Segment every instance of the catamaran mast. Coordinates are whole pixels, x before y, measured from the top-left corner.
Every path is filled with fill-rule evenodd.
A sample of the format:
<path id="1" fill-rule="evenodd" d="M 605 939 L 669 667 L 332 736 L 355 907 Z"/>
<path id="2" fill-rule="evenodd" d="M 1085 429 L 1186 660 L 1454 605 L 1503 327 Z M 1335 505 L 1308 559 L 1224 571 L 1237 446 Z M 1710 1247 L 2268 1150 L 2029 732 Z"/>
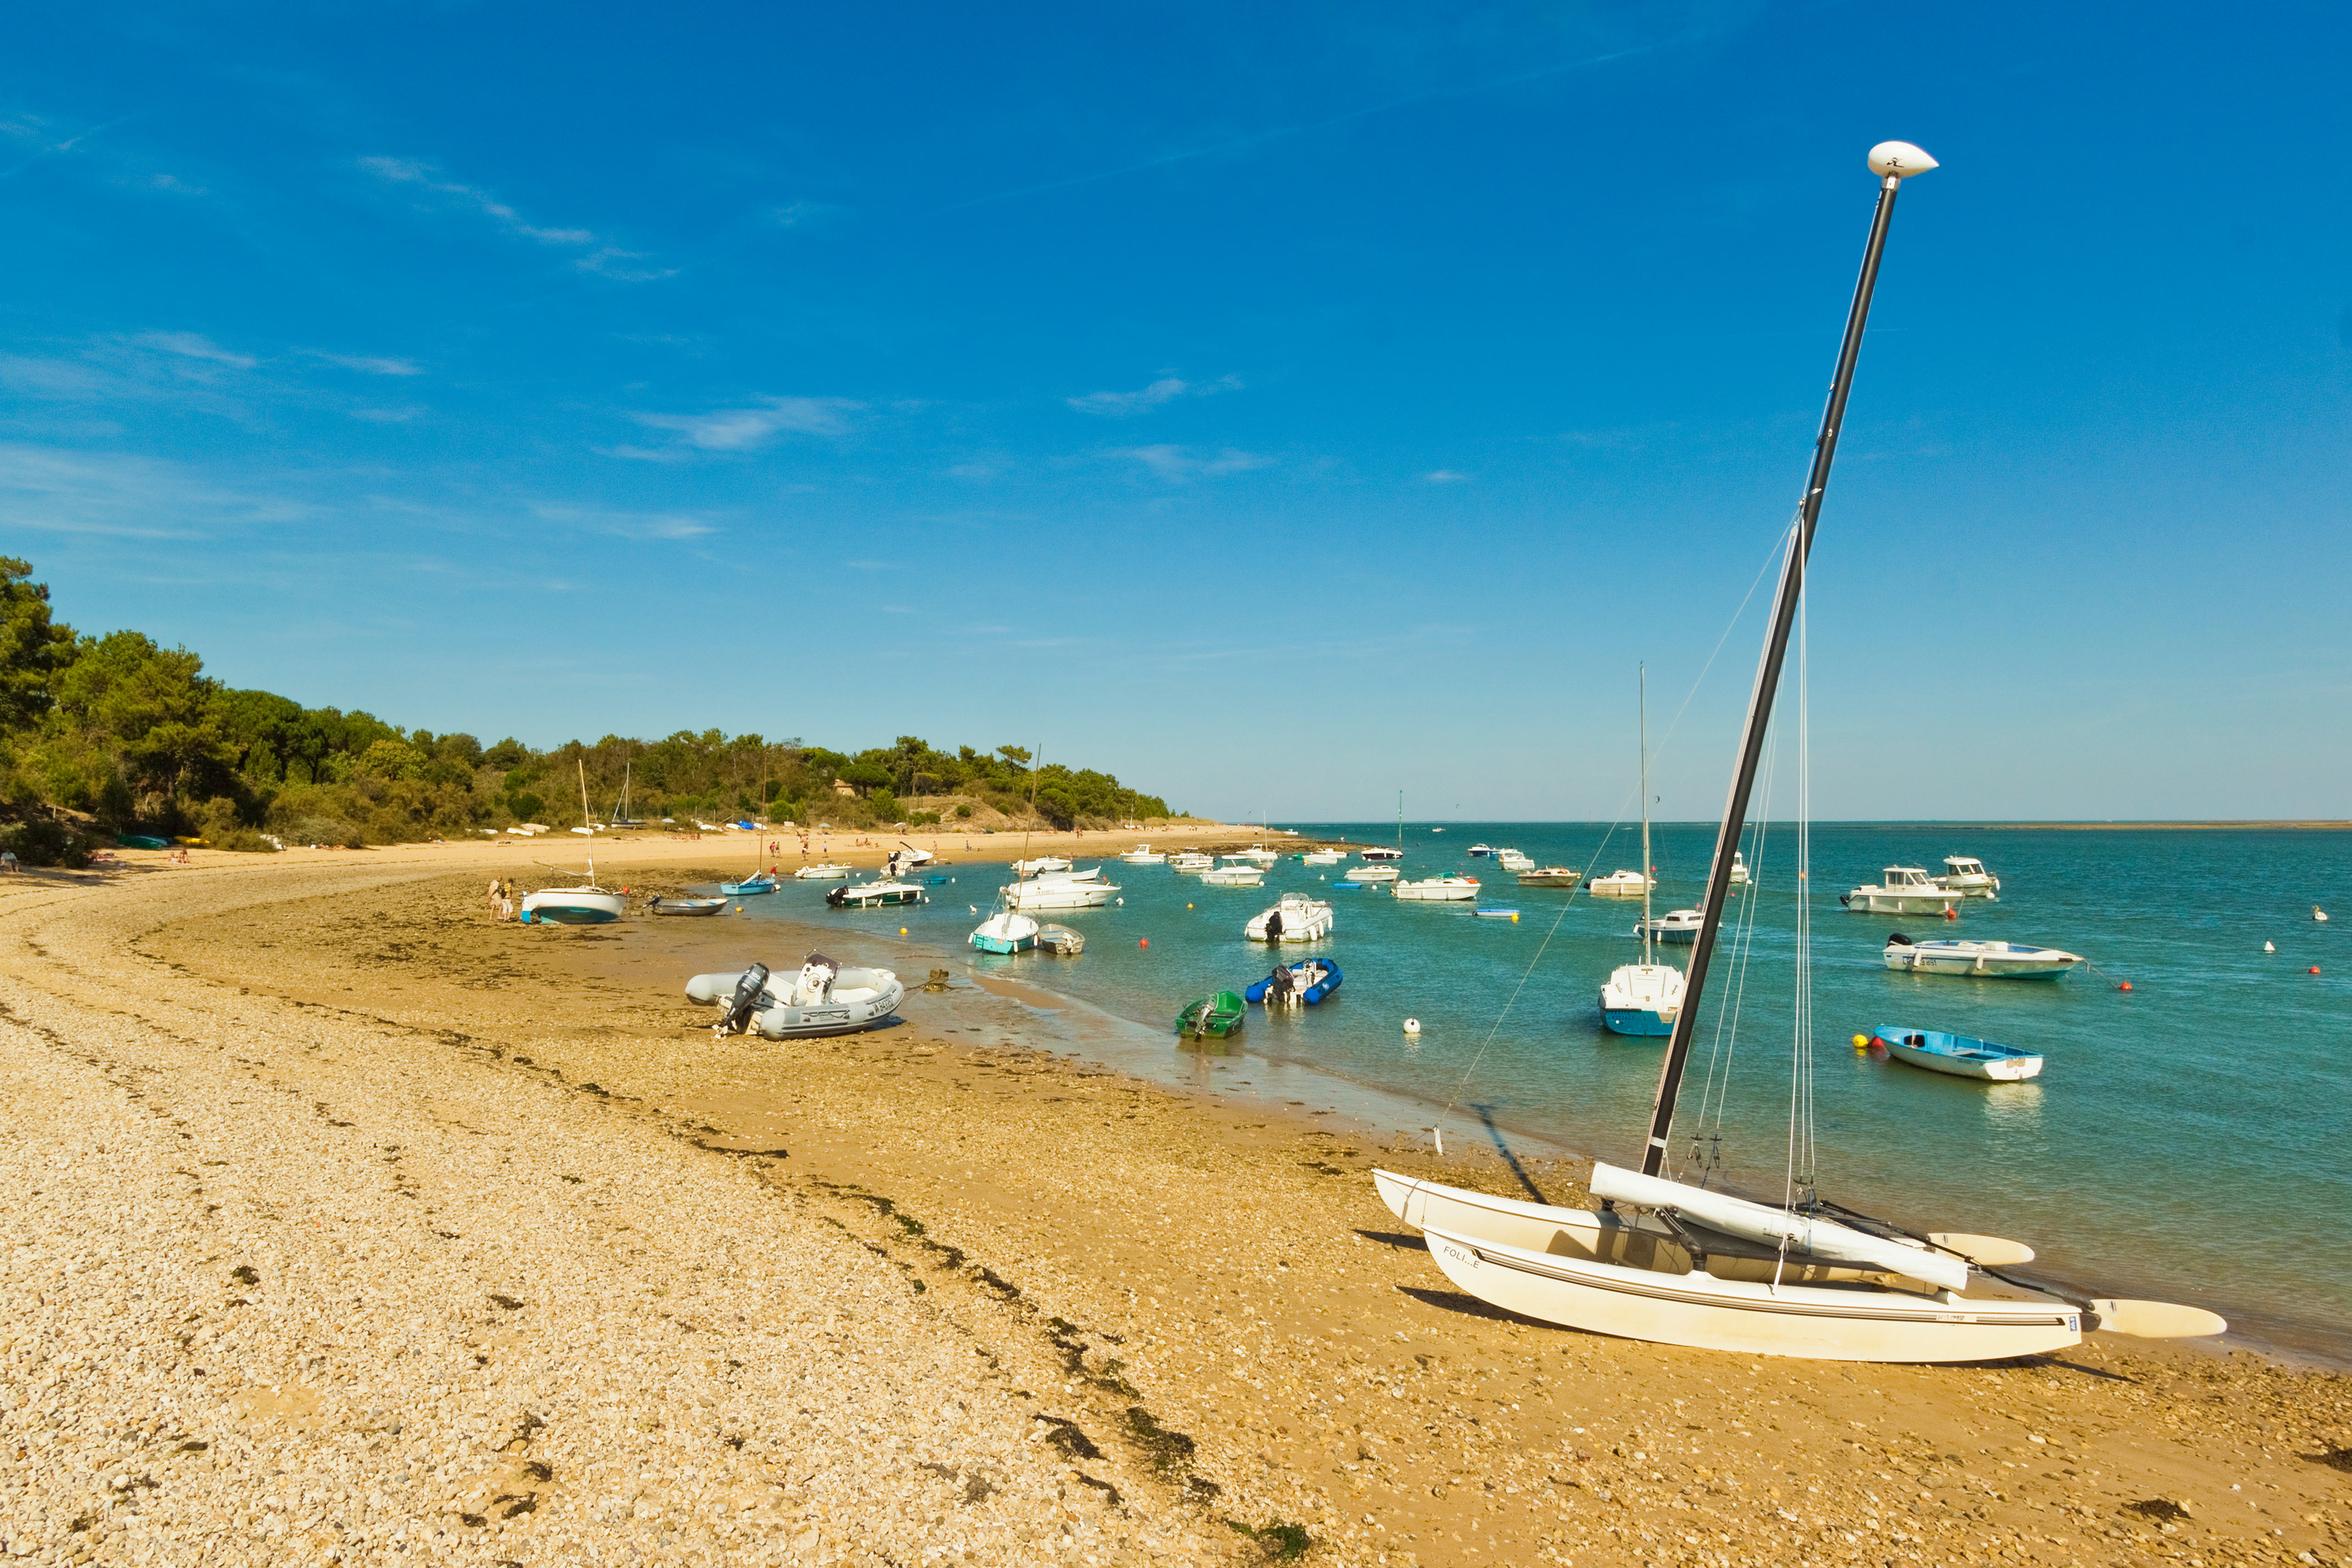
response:
<path id="1" fill-rule="evenodd" d="M 1681 1080 L 1690 1053 L 1700 1001 L 1727 894 L 1732 859 L 1739 844 L 1798 604 L 1802 592 L 1807 559 L 1828 481 L 1896 195 L 1905 178 L 1937 168 L 1936 161 L 1907 142 L 1889 141 L 1871 149 L 1867 165 L 1881 180 L 1879 195 L 1806 486 L 1779 582 L 1769 631 L 1756 677 L 1735 771 L 1708 878 L 1702 919 L 1685 974 L 1683 998 L 1664 1061 L 1640 1169 L 1643 1175 L 1656 1176 L 1663 1167 Z M 1810 896 L 1810 890 L 1800 884 L 1799 897 Z"/>

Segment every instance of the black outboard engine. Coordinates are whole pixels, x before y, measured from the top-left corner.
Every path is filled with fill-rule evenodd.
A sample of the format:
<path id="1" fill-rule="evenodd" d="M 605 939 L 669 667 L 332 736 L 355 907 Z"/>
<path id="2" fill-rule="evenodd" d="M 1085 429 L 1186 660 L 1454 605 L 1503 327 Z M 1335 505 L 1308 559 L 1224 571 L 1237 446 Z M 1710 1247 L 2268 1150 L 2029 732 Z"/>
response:
<path id="1" fill-rule="evenodd" d="M 1270 974 L 1266 1001 L 1272 1005 L 1285 1005 L 1293 999 L 1295 978 L 1288 966 L 1277 965 Z"/>
<path id="2" fill-rule="evenodd" d="M 845 887 L 836 885 L 826 893 L 825 901 L 828 905 L 836 908 L 844 907 L 847 900 Z"/>
<path id="3" fill-rule="evenodd" d="M 759 1010 L 770 973 L 766 965 L 754 963 L 741 975 L 720 1021 L 714 1028 L 714 1033 L 720 1037 L 749 1032 L 752 1017 Z"/>
<path id="4" fill-rule="evenodd" d="M 1915 946 L 1912 940 L 1903 934 L 1898 932 L 1889 935 L 1887 946 Z"/>

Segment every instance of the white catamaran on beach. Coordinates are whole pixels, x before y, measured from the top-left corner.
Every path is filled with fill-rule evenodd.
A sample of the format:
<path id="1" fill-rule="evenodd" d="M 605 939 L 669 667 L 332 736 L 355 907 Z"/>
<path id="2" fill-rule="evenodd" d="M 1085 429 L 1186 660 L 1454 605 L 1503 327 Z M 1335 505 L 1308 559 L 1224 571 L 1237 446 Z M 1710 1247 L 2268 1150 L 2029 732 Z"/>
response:
<path id="1" fill-rule="evenodd" d="M 1893 210 L 1903 180 L 1936 166 L 1918 148 L 1893 141 L 1873 148 L 1867 162 L 1879 181 L 1878 203 L 1806 487 L 1789 539 L 1677 1014 L 1636 1170 L 1597 1164 L 1589 1186 L 1599 1206 L 1587 1209 L 1523 1202 L 1376 1171 L 1378 1191 L 1398 1218 L 1424 1230 L 1431 1254 L 1454 1284 L 1484 1302 L 1532 1319 L 1640 1340 L 1738 1353 L 1840 1360 L 1936 1363 L 1986 1361 L 2063 1349 L 2094 1328 L 2158 1338 L 2216 1334 L 2227 1326 L 2210 1312 L 2167 1303 L 2082 1298 L 1995 1272 L 2032 1257 L 2030 1248 L 1995 1237 L 1909 1231 L 1821 1199 L 1814 1186 L 1809 1066 L 1808 875 L 1801 696 L 1799 706 L 1798 1009 L 1788 1187 L 1780 1205 L 1750 1201 L 1665 1175 L 1669 1137 L 1786 655 L 1799 621 L 1806 570 Z M 1736 931 L 1732 962 L 1743 956 Z"/>

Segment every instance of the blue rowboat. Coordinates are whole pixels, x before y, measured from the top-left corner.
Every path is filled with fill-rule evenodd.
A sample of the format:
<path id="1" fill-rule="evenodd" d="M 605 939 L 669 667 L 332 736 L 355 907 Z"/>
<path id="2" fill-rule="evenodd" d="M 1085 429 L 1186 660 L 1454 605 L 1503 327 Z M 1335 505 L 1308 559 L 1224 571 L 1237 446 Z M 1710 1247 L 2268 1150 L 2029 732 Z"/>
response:
<path id="1" fill-rule="evenodd" d="M 1290 990 L 1293 997 L 1307 1005 L 1317 1005 L 1339 988 L 1343 977 L 1339 966 L 1325 959 L 1309 959 L 1277 969 L 1276 973 L 1286 973 L 1290 977 Z M 1249 986 L 1243 994 L 1245 1000 L 1253 1004 L 1265 1004 L 1275 987 L 1274 976 L 1270 976 Z"/>
<path id="2" fill-rule="evenodd" d="M 1894 1058 L 1913 1066 L 1954 1076 L 1990 1082 L 2015 1082 L 2033 1078 L 2042 1071 L 2044 1058 L 2021 1049 L 1947 1032 L 1884 1024 L 1874 1029 L 1871 1039 Z"/>
<path id="3" fill-rule="evenodd" d="M 1474 915 L 1478 917 L 1494 918 L 1504 918 L 1516 921 L 1519 918 L 1520 911 L 1515 908 L 1502 907 L 1481 907 L 1473 911 Z"/>
<path id="4" fill-rule="evenodd" d="M 779 886 L 779 879 L 771 873 L 761 872 L 740 883 L 720 883 L 719 887 L 721 894 L 729 896 L 742 896 L 775 893 Z"/>

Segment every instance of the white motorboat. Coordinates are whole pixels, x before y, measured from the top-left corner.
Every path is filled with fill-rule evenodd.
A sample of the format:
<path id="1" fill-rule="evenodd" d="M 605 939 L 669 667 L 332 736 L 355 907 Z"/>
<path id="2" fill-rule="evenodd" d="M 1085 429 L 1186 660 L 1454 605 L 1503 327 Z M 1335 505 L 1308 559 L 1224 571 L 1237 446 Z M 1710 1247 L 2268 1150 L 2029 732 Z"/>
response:
<path id="1" fill-rule="evenodd" d="M 1654 942 L 1664 944 L 1689 945 L 1703 924 L 1702 912 L 1688 908 L 1671 911 L 1664 915 L 1637 922 L 1633 934 L 1637 936 L 1646 936 Z"/>
<path id="2" fill-rule="evenodd" d="M 1593 878 L 1587 885 L 1588 892 L 1596 896 L 1617 897 L 1642 897 L 1654 886 L 1654 881 L 1635 871 L 1619 870 L 1606 876 Z"/>
<path id="3" fill-rule="evenodd" d="M 2000 880 L 1987 872 L 1981 862 L 1975 858 L 1954 855 L 1944 858 L 1945 874 L 1934 879 L 1940 887 L 1975 898 L 1994 899 L 2000 890 Z"/>
<path id="4" fill-rule="evenodd" d="M 1340 863 L 1345 858 L 1345 852 L 1335 849 L 1320 849 L 1304 852 L 1299 858 L 1304 864 L 1324 866 Z"/>
<path id="5" fill-rule="evenodd" d="M 1360 859 L 1367 862 L 1390 862 L 1403 859 L 1403 852 L 1400 849 L 1374 846 L 1359 851 Z"/>
<path id="6" fill-rule="evenodd" d="M 2000 941 L 1948 940 L 1915 941 L 1897 932 L 1890 936 L 1883 953 L 1887 968 L 1913 972 L 1998 978 L 2055 979 L 2084 961 L 2080 956 L 2053 948 Z"/>
<path id="7" fill-rule="evenodd" d="M 1742 886 L 1748 884 L 1750 878 L 1749 869 L 1745 864 L 1744 856 L 1740 852 L 1735 851 L 1729 879 L 1730 885 Z"/>
<path id="8" fill-rule="evenodd" d="M 927 896 L 920 886 L 887 877 L 864 883 L 846 884 L 830 889 L 825 895 L 825 903 L 833 908 L 868 908 L 916 904 L 926 902 Z"/>
<path id="9" fill-rule="evenodd" d="M 1469 856 L 1475 858 L 1493 857 L 1498 852 L 1495 848 L 1483 842 L 1470 845 L 1465 852 Z"/>
<path id="10" fill-rule="evenodd" d="M 793 874 L 796 879 L 832 881 L 846 879 L 851 873 L 851 868 L 845 864 L 824 863 L 802 866 Z"/>
<path id="11" fill-rule="evenodd" d="M 1043 856 L 1031 860 L 1013 862 L 1012 868 L 1017 875 L 1026 877 L 1047 872 L 1066 872 L 1072 869 L 1072 862 L 1065 858 L 1051 856 Z"/>
<path id="12" fill-rule="evenodd" d="M 1243 860 L 1270 870 L 1281 858 L 1278 852 L 1258 844 L 1224 858 L 1231 860 Z"/>
<path id="13" fill-rule="evenodd" d="M 1201 873 L 1201 881 L 1204 885 L 1253 887 L 1262 885 L 1265 875 L 1265 868 L 1244 862 L 1214 867 Z"/>
<path id="14" fill-rule="evenodd" d="M 1261 942 L 1302 943 L 1323 939 L 1332 931 L 1335 917 L 1332 905 L 1298 893 L 1284 894 L 1276 905 L 1253 918 L 1244 925 L 1245 939 Z"/>
<path id="15" fill-rule="evenodd" d="M 821 1037 L 856 1031 L 887 1021 L 905 997 L 904 986 L 891 970 L 844 967 L 820 954 L 812 954 L 790 985 L 774 984 L 763 965 L 743 971 L 695 976 L 686 986 L 687 997 L 696 1002 L 725 1006 L 727 1013 L 716 1029 L 720 1033 L 757 1033 L 771 1039 Z"/>
<path id="16" fill-rule="evenodd" d="M 1184 852 L 1171 856 L 1168 863 L 1172 870 L 1181 873 L 1196 874 L 1212 869 L 1215 863 L 1213 857 L 1201 852 Z"/>
<path id="17" fill-rule="evenodd" d="M 1400 873 L 1393 864 L 1362 864 L 1352 868 L 1343 874 L 1341 881 L 1351 883 L 1365 884 L 1392 883 L 1398 880 Z"/>
<path id="18" fill-rule="evenodd" d="M 1507 871 L 1516 873 L 1533 870 L 1536 864 L 1532 858 L 1515 849 L 1504 848 L 1496 851 L 1493 858 Z"/>
<path id="19" fill-rule="evenodd" d="M 1492 1308 L 1591 1333 L 1752 1355 L 1788 1355 L 1851 1362 L 1987 1362 L 2069 1348 L 2091 1329 L 2160 1337 L 2213 1334 L 2227 1327 L 2214 1313 L 2175 1304 L 2094 1299 L 2001 1277 L 2002 1289 L 1974 1291 L 1977 1271 L 2031 1260 L 2031 1249 L 2003 1239 L 1944 1232 L 1916 1235 L 1822 1197 L 1817 1124 L 1811 1094 L 1807 922 L 1799 904 L 1794 1082 L 1780 1204 L 1755 1203 L 1698 1184 L 1727 1119 L 1710 1118 L 1693 1136 L 1693 1180 L 1667 1179 L 1675 1118 L 1727 900 L 1731 855 L 1745 828 L 1798 618 L 1800 601 L 1896 195 L 1906 177 L 1936 166 L 1918 148 L 1891 141 L 1872 149 L 1867 162 L 1878 182 L 1878 204 L 1800 507 L 1785 537 L 1781 570 L 1709 873 L 1703 920 L 1633 1171 L 1596 1164 L 1587 1186 L 1599 1207 L 1574 1208 L 1503 1198 L 1375 1171 L 1380 1196 L 1400 1218 L 1424 1230 L 1433 1260 L 1457 1288 Z M 1980 1161 L 1951 1171 L 1956 1192 L 1981 1192 L 1990 1166 Z M 1800 829 L 1793 890 L 1805 886 L 1807 836 Z M 1733 932 L 1732 963 L 1742 978 L 1747 953 Z M 1709 1071 L 1701 1104 L 1727 1081 Z M 1799 798 L 1809 788 L 1801 748 Z"/>
<path id="20" fill-rule="evenodd" d="M 1102 907 L 1121 889 L 1092 875 L 1043 877 L 1009 884 L 1000 890 L 1008 909 L 1022 912 L 1070 910 Z"/>
<path id="21" fill-rule="evenodd" d="M 992 915 L 969 935 L 968 943 L 974 949 L 984 952 L 1007 955 L 1026 951 L 1034 946 L 1040 931 L 1040 923 L 1026 915 L 1009 911 L 1000 911 Z"/>
<path id="22" fill-rule="evenodd" d="M 1882 884 L 1860 886 L 1840 898 L 1841 904 L 1856 913 L 1899 915 L 1943 915 L 1969 895 L 1940 887 L 1922 867 L 1890 866 L 1884 868 Z"/>
<path id="23" fill-rule="evenodd" d="M 1167 862 L 1170 857 L 1166 852 L 1154 851 L 1149 843 L 1139 843 L 1118 858 L 1124 863 L 1141 865 L 1162 864 Z"/>
<path id="24" fill-rule="evenodd" d="M 1582 873 L 1573 867 L 1549 866 L 1523 871 L 1517 874 L 1517 882 L 1521 886 L 1574 888 L 1580 883 Z"/>
<path id="25" fill-rule="evenodd" d="M 1475 879 L 1457 875 L 1398 881 L 1391 889 L 1394 898 L 1405 901 L 1440 902 L 1474 902 L 1479 896 L 1480 883 Z"/>

